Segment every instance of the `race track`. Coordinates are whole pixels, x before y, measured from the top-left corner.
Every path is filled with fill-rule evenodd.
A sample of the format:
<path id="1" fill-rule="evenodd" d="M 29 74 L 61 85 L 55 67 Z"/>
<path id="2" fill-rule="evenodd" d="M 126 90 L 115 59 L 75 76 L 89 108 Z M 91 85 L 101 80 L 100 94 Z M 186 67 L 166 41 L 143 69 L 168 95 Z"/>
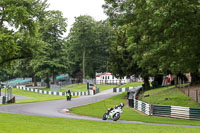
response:
<path id="1" fill-rule="evenodd" d="M 67 113 L 66 114 L 66 109 L 70 109 L 71 108 L 89 104 L 92 103 L 93 103 L 109 98 L 116 95 L 121 94 L 119 93 L 113 93 L 111 88 L 108 90 L 103 91 L 100 93 L 95 95 L 76 97 L 78 98 L 72 98 L 72 100 L 71 101 L 61 100 L 48 101 L 42 102 L 30 103 L 22 104 L 18 104 L 6 105 L 0 106 L 0 112 L 4 113 L 8 113 L 23 114 L 30 115 L 45 116 L 49 117 L 68 118 L 77 119 L 88 120 L 106 122 L 113 122 L 112 120 L 108 120 L 104 121 L 102 119 L 93 117 L 83 116 Z M 136 121 L 132 121 L 118 120 L 118 121 L 114 123 L 127 123 L 140 124 L 151 125 L 170 126 L 185 127 L 196 128 L 200 128 L 200 126 L 179 125 L 167 124 L 152 123 L 148 123 Z"/>

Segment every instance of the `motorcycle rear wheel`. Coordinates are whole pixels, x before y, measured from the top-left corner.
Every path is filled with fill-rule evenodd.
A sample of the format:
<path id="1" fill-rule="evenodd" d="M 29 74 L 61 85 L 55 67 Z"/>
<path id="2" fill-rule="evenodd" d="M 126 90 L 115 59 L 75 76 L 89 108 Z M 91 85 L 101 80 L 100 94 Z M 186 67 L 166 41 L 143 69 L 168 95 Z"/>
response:
<path id="1" fill-rule="evenodd" d="M 120 117 L 120 113 L 116 113 L 113 117 L 113 121 L 117 121 Z"/>

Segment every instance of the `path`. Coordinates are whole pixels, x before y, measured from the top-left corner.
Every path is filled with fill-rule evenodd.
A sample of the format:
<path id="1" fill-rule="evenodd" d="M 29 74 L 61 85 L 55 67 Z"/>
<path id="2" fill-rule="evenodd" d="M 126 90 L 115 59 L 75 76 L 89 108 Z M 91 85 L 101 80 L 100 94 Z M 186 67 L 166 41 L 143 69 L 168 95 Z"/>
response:
<path id="1" fill-rule="evenodd" d="M 92 103 L 111 97 L 120 94 L 118 93 L 112 93 L 112 92 L 111 88 L 110 90 L 106 90 L 101 92 L 101 93 L 95 95 L 78 97 L 77 98 L 73 98 L 72 101 L 60 100 L 50 101 L 33 103 L 19 104 L 8 105 L 0 106 L 0 112 L 4 113 L 8 113 L 25 114 L 29 115 L 46 116 L 51 117 L 70 118 L 75 119 L 88 120 L 106 122 L 113 122 L 112 120 L 108 120 L 104 121 L 102 119 L 93 117 L 83 116 L 67 113 L 66 114 L 65 109 L 69 109 L 75 107 L 85 105 Z M 200 126 L 179 125 L 168 124 L 148 123 L 135 121 L 131 121 L 119 120 L 118 121 L 114 123 L 129 123 L 140 124 L 151 125 L 168 126 L 185 127 L 196 128 L 200 128 Z"/>

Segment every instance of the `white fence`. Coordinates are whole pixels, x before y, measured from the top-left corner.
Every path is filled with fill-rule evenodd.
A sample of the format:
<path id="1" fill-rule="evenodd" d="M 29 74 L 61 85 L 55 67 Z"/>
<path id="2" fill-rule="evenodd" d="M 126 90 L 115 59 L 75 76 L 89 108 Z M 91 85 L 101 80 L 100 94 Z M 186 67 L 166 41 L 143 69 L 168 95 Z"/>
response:
<path id="1" fill-rule="evenodd" d="M 23 85 L 21 86 L 17 86 L 17 88 L 22 90 L 34 92 L 44 94 L 51 95 L 62 96 L 66 96 L 66 93 L 64 92 L 60 92 L 48 91 L 36 89 L 25 87 L 27 86 Z M 92 90 L 89 90 L 89 92 L 71 92 L 71 95 L 74 96 L 78 96 L 93 95 L 94 94 Z"/>

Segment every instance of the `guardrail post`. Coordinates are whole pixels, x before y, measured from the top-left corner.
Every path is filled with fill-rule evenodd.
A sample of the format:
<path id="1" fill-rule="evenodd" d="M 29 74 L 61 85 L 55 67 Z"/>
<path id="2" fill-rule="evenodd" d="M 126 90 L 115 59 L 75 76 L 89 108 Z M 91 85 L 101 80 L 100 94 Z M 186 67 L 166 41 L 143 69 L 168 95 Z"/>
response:
<path id="1" fill-rule="evenodd" d="M 150 115 L 153 115 L 153 104 L 150 104 Z"/>
<path id="2" fill-rule="evenodd" d="M 3 95 L 2 104 L 6 104 L 6 97 L 4 96 Z"/>

